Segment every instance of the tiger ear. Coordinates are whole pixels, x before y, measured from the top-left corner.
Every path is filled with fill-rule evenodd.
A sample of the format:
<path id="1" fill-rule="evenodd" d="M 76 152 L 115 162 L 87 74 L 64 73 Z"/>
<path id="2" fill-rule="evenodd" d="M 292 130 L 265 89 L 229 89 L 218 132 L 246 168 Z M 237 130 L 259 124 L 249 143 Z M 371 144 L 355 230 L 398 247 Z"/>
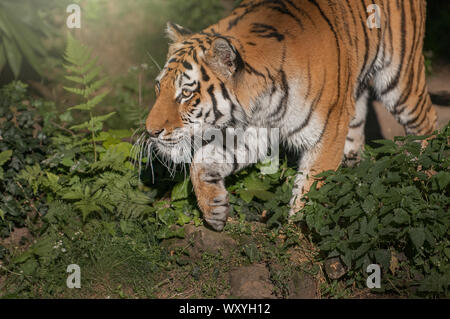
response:
<path id="1" fill-rule="evenodd" d="M 227 40 L 223 38 L 216 38 L 212 43 L 207 56 L 207 62 L 212 69 L 219 74 L 227 78 L 233 75 L 237 69 L 239 60 L 239 56 L 236 50 L 232 44 Z"/>
<path id="2" fill-rule="evenodd" d="M 166 28 L 166 32 L 169 39 L 175 43 L 183 41 L 189 37 L 193 33 L 188 29 L 183 27 L 177 24 L 171 23 L 173 22 L 168 22 Z"/>

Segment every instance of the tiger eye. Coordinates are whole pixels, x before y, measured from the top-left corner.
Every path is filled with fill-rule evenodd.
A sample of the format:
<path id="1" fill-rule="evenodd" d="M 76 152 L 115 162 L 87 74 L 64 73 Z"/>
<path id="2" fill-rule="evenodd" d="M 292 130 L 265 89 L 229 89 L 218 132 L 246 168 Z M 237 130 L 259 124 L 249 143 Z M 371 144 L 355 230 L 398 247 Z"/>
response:
<path id="1" fill-rule="evenodd" d="M 191 91 L 187 89 L 183 89 L 182 91 L 182 95 L 185 97 L 189 97 L 192 93 Z"/>

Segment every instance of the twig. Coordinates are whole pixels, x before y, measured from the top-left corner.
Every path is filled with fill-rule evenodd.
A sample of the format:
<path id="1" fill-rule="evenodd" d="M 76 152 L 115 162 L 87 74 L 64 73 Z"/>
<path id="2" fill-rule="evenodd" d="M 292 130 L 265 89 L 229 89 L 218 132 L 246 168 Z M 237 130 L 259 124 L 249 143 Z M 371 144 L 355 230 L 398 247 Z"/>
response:
<path id="1" fill-rule="evenodd" d="M 31 278 L 33 276 L 26 275 L 22 273 L 23 274 L 15 272 L 14 272 L 6 268 L 5 266 L 1 265 L 0 264 L 0 269 L 2 269 L 9 273 L 19 276 L 27 277 Z"/>
<path id="2" fill-rule="evenodd" d="M 147 53 L 151 59 L 154 64 L 156 65 L 160 72 L 162 69 L 150 53 L 147 51 Z"/>
<path id="3" fill-rule="evenodd" d="M 73 135 L 74 136 L 76 136 L 76 134 L 72 131 L 71 130 L 64 127 L 52 121 L 49 122 L 54 125 L 60 129 L 65 131 Z"/>

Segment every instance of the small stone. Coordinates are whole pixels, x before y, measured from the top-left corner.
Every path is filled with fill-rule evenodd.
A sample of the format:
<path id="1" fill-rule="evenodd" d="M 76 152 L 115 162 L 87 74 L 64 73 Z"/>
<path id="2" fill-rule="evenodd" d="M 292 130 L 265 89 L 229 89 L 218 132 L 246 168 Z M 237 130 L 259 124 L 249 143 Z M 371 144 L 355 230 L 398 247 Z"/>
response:
<path id="1" fill-rule="evenodd" d="M 334 257 L 329 259 L 325 261 L 325 269 L 326 273 L 330 279 L 338 279 L 345 275 L 346 274 L 346 270 L 344 266 L 338 257 Z"/>

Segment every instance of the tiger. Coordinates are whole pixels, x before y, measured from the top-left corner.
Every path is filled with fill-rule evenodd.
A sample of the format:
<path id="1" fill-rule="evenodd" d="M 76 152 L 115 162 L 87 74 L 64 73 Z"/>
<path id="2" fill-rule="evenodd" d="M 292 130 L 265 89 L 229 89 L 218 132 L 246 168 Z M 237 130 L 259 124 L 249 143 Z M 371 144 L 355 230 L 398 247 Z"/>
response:
<path id="1" fill-rule="evenodd" d="M 423 50 L 426 16 L 426 0 L 244 0 L 227 17 L 197 33 L 177 24 L 168 22 L 166 32 L 170 41 L 166 63 L 155 80 L 156 99 L 145 121 L 146 134 L 158 153 L 175 162 L 186 152 L 186 141 L 197 133 L 210 129 L 238 128 L 246 131 L 252 128 L 277 128 L 280 142 L 295 153 L 298 158 L 298 173 L 294 180 L 289 215 L 293 216 L 304 207 L 304 198 L 321 172 L 338 169 L 343 160 L 361 155 L 365 140 L 364 130 L 370 96 L 374 95 L 404 128 L 407 134 L 426 135 L 435 131 L 437 118 L 427 90 Z M 204 143 L 198 146 L 189 165 L 190 177 L 200 210 L 207 225 L 217 231 L 222 231 L 230 214 L 229 195 L 225 186 L 225 178 L 247 167 L 249 163 L 215 161 L 216 154 L 221 152 L 219 143 Z M 242 146 L 249 150 L 261 146 L 257 138 L 248 138 Z M 195 160 L 200 152 L 204 160 Z"/>

